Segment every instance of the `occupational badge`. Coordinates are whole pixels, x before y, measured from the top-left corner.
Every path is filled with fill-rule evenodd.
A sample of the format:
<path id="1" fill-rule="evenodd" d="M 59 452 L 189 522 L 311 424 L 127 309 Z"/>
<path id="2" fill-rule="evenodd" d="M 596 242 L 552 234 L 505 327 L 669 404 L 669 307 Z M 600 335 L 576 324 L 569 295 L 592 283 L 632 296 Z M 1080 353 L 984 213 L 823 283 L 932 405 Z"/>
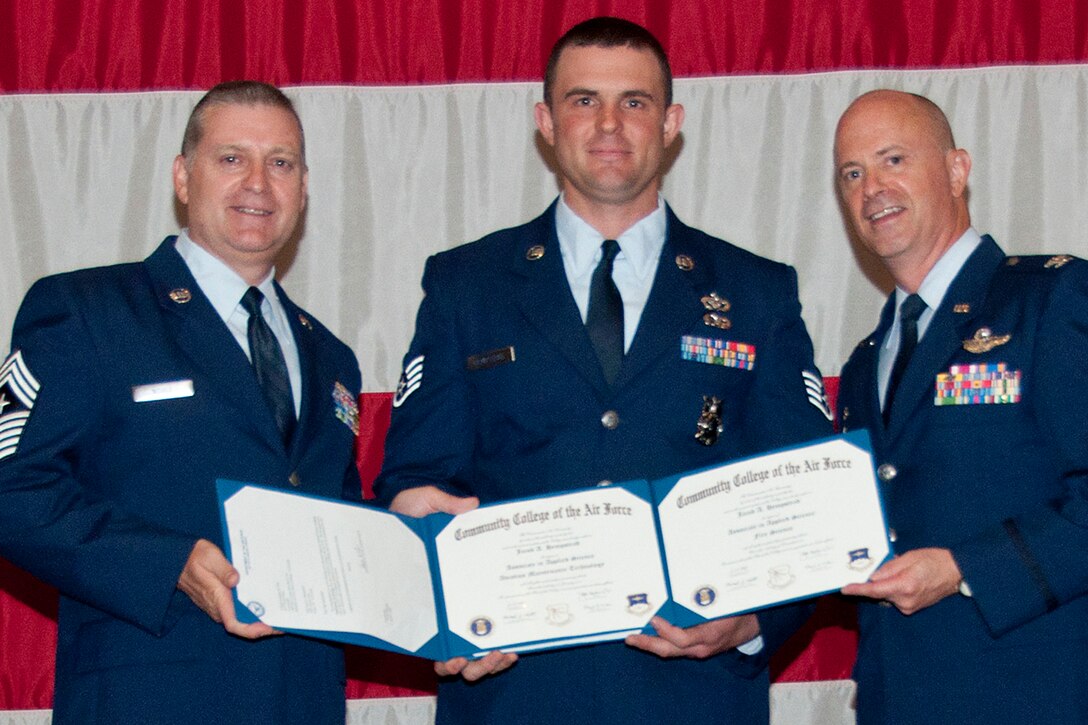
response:
<path id="1" fill-rule="evenodd" d="M 701 298 L 701 302 L 706 310 L 713 311 L 728 312 L 731 308 L 731 303 L 726 299 L 719 296 L 717 292 L 712 292 Z"/>
<path id="2" fill-rule="evenodd" d="M 359 433 L 359 410 L 357 400 L 342 383 L 336 382 L 333 388 L 332 395 L 334 403 L 336 418 L 348 426 L 356 437 Z"/>
<path id="3" fill-rule="evenodd" d="M 697 441 L 705 446 L 715 445 L 723 429 L 723 424 L 721 414 L 721 400 L 712 396 L 703 396 L 703 405 L 701 413 L 697 421 L 697 430 L 694 436 Z"/>
<path id="4" fill-rule="evenodd" d="M 393 397 L 392 403 L 393 407 L 400 407 L 414 391 L 420 387 L 423 375 L 423 368 L 425 356 L 420 355 L 409 362 L 405 367 Z"/>
<path id="5" fill-rule="evenodd" d="M 965 314 L 971 312 L 971 307 L 969 303 L 958 303 L 953 306 L 953 312 L 957 314 Z"/>
<path id="6" fill-rule="evenodd" d="M 981 327 L 976 331 L 971 339 L 963 341 L 963 349 L 969 352 L 977 354 L 985 353 L 990 351 L 996 347 L 1006 344 L 1011 339 L 1011 335 L 1007 334 L 998 336 L 993 334 L 992 330 L 987 327 Z"/>
<path id="7" fill-rule="evenodd" d="M 715 327 L 721 329 L 729 329 L 732 325 L 731 320 L 725 316 L 722 312 L 714 311 L 706 313 L 703 317 L 704 324 L 708 326 Z"/>
<path id="8" fill-rule="evenodd" d="M 1067 255 L 1057 255 L 1052 257 L 1044 264 L 1044 268 L 1049 269 L 1058 269 L 1074 259 L 1074 257 Z"/>
<path id="9" fill-rule="evenodd" d="M 41 385 L 32 374 L 24 361 L 20 350 L 15 350 L 0 367 L 0 459 L 13 455 L 16 451 L 25 425 L 29 417 Z"/>

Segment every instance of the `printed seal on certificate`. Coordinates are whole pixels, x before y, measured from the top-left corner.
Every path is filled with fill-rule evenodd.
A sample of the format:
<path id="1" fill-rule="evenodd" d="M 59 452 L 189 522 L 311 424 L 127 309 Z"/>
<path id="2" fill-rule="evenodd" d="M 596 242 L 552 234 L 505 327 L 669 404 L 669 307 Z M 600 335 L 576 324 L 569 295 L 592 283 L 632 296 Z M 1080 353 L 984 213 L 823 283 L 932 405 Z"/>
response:
<path id="1" fill-rule="evenodd" d="M 489 635 L 493 629 L 493 623 L 488 617 L 477 617 L 472 620 L 469 625 L 469 629 L 475 636 L 482 637 Z"/>

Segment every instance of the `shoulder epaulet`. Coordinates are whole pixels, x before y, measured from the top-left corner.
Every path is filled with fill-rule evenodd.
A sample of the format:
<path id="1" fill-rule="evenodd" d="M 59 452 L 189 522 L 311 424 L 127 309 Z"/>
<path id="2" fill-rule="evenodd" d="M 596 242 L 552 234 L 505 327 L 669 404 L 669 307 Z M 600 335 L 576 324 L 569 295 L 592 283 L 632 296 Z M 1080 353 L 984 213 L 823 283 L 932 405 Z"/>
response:
<path id="1" fill-rule="evenodd" d="M 1025 255 L 1011 256 L 1006 258 L 1004 265 L 1012 270 L 1025 271 L 1054 270 L 1059 269 L 1072 262 L 1081 260 L 1071 255 L 1062 254 L 1058 255 Z"/>

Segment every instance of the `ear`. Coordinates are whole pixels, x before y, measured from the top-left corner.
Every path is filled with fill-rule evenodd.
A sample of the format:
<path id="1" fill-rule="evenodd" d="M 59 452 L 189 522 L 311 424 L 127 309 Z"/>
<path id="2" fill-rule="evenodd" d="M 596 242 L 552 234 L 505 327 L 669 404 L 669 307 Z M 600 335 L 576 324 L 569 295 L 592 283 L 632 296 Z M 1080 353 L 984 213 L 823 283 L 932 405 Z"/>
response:
<path id="1" fill-rule="evenodd" d="M 187 187 L 188 179 L 188 171 L 186 167 L 185 158 L 179 154 L 175 159 L 173 165 L 173 182 L 175 194 L 182 205 L 188 205 L 188 191 Z"/>
<path id="2" fill-rule="evenodd" d="M 946 154 L 946 167 L 948 172 L 950 184 L 954 197 L 958 198 L 962 196 L 966 188 L 971 167 L 971 159 L 969 153 L 962 149 L 953 149 Z"/>
<path id="3" fill-rule="evenodd" d="M 537 102 L 534 108 L 534 115 L 537 127 L 549 146 L 555 146 L 554 129 L 554 125 L 551 110 L 545 102 Z"/>
<path id="4" fill-rule="evenodd" d="M 664 143 L 665 147 L 670 146 L 680 131 L 685 115 L 683 106 L 679 104 L 673 104 L 665 110 L 664 133 Z"/>

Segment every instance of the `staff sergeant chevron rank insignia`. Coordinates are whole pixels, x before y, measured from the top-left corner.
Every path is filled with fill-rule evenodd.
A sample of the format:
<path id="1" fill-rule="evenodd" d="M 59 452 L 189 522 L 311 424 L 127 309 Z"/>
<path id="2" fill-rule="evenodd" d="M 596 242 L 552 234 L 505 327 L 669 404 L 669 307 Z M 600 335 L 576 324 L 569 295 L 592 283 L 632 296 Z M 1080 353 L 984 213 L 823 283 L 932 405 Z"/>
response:
<path id="1" fill-rule="evenodd" d="M 423 366 L 425 357 L 421 355 L 413 359 L 406 365 L 394 395 L 392 403 L 393 407 L 400 407 L 413 392 L 421 386 L 423 374 Z"/>
<path id="2" fill-rule="evenodd" d="M 40 386 L 25 364 L 20 351 L 16 349 L 0 368 L 0 459 L 13 455 L 16 451 L 25 425 L 35 402 Z"/>
<path id="3" fill-rule="evenodd" d="M 802 378 L 808 401 L 822 413 L 828 421 L 833 421 L 834 416 L 829 404 L 824 387 L 822 378 L 818 373 L 807 370 L 802 370 Z"/>

